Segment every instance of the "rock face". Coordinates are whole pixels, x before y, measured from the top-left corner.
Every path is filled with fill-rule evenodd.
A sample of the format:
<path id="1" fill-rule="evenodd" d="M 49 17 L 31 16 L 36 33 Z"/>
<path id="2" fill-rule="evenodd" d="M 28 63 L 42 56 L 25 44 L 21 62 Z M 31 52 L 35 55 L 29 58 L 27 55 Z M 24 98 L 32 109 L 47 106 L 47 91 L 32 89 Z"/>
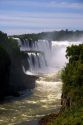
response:
<path id="1" fill-rule="evenodd" d="M 2 100 L 5 95 L 6 95 L 8 87 L 9 87 L 9 78 L 10 68 L 11 62 L 8 54 L 2 46 L 0 46 L 0 100 Z"/>
<path id="2" fill-rule="evenodd" d="M 1 94 L 0 99 L 6 96 L 12 95 L 15 96 L 19 96 L 19 92 L 20 90 L 29 89 L 33 89 L 35 86 L 35 80 L 38 78 L 34 76 L 29 76 L 25 74 L 24 73 L 22 67 L 23 60 L 26 58 L 23 56 L 22 55 L 18 46 L 18 45 L 17 41 L 11 38 L 7 37 L 7 34 L 5 34 L 1 32 L 0 33 L 0 46 L 2 46 L 6 52 L 2 53 L 3 52 L 1 49 L 0 56 L 1 54 L 0 59 L 0 73 L 1 71 L 0 78 L 0 84 L 1 92 L 0 90 Z M 8 55 L 4 53 L 6 53 L 7 51 L 11 64 L 10 68 L 9 65 L 6 64 L 7 61 L 6 56 L 3 55 Z M 3 77 L 2 74 L 2 69 L 3 71 Z M 8 77 L 5 76 L 9 75 L 8 76 Z M 1 87 L 2 85 L 2 89 Z"/>
<path id="3" fill-rule="evenodd" d="M 70 107 L 71 103 L 70 102 L 70 97 L 68 97 L 63 94 L 62 93 L 61 99 L 61 103 L 62 107 L 66 108 L 64 107 Z"/>
<path id="4" fill-rule="evenodd" d="M 35 86 L 35 80 L 38 78 L 36 76 L 32 76 L 26 75 L 23 71 L 22 67 L 22 63 L 24 59 L 22 55 L 21 57 L 21 54 L 13 54 L 11 57 L 11 64 L 10 79 L 10 94 L 17 95 L 18 95 L 17 92 L 18 91 L 26 89 L 33 89 Z"/>
<path id="5" fill-rule="evenodd" d="M 72 101 L 72 97 L 65 95 L 62 93 L 61 100 L 62 109 L 69 108 L 70 108 L 76 104 L 74 103 L 76 102 Z"/>
<path id="6" fill-rule="evenodd" d="M 10 77 L 10 84 L 16 88 L 14 89 L 19 89 L 17 88 L 22 89 L 28 88 L 31 89 L 35 87 L 35 81 L 37 77 L 33 76 L 29 76 L 25 74 L 24 73 L 22 69 L 22 64 L 21 63 L 22 59 L 20 58 L 15 58 L 12 63 Z"/>
<path id="7" fill-rule="evenodd" d="M 39 125 L 48 125 L 49 124 L 59 116 L 59 113 L 53 113 L 44 117 L 39 121 Z"/>

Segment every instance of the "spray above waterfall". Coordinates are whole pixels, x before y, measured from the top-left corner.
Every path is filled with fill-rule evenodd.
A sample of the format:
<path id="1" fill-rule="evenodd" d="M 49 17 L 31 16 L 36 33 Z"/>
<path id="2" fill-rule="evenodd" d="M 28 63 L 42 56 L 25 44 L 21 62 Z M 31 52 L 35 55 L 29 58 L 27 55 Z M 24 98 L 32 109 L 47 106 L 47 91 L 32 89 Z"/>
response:
<path id="1" fill-rule="evenodd" d="M 64 67 L 67 61 L 66 56 L 65 58 L 66 48 L 67 46 L 71 46 L 72 44 L 77 45 L 81 43 L 80 41 L 76 42 L 62 41 L 54 41 L 42 40 L 34 41 L 25 39 L 21 39 L 21 40 L 17 38 L 18 40 L 18 44 L 20 47 L 20 51 L 24 51 L 22 52 L 26 53 L 26 63 L 28 64 L 28 68 L 25 67 L 25 65 L 22 66 L 24 73 L 31 75 L 35 74 L 33 75 L 45 74 L 59 70 Z"/>

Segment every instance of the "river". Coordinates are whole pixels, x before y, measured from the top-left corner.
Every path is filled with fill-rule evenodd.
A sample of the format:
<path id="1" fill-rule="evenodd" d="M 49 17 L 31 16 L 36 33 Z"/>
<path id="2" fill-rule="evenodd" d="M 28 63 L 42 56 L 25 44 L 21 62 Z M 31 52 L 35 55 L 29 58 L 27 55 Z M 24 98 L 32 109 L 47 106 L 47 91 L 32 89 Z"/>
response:
<path id="1" fill-rule="evenodd" d="M 13 97 L 8 97 L 5 102 L 4 104 L 0 104 L 0 125 L 37 125 L 39 119 L 43 116 L 50 113 L 55 112 L 56 109 L 60 108 L 60 102 L 62 83 L 60 80 L 54 80 L 58 78 L 56 78 L 56 73 L 52 73 L 54 74 L 47 75 L 38 79 L 37 80 L 35 84 L 36 84 L 36 87 L 32 90 L 25 90 L 20 97 L 17 98 Z"/>
<path id="2" fill-rule="evenodd" d="M 40 76 L 39 79 L 36 80 L 35 84 L 35 88 L 32 90 L 28 90 L 28 89 L 22 92 L 21 96 L 17 98 L 13 97 L 7 97 L 5 102 L 2 104 L 0 104 L 0 125 L 37 125 L 40 118 L 47 114 L 52 113 L 60 109 L 61 105 L 60 106 L 61 95 L 62 83 L 60 79 L 57 74 L 57 72 L 63 68 L 65 64 L 66 60 L 65 55 L 66 47 L 69 45 L 76 44 L 80 44 L 80 42 L 76 42 L 61 41 L 63 42 L 52 41 L 51 51 L 49 47 L 48 41 L 42 41 L 37 42 L 37 47 L 31 49 L 34 50 L 38 48 L 38 52 L 39 50 L 43 50 L 41 51 L 46 54 L 46 61 L 47 59 L 48 64 L 47 69 L 49 70 L 45 70 L 45 66 L 42 64 L 45 62 L 39 58 L 41 57 L 40 54 L 42 53 L 37 54 L 37 52 L 33 51 L 34 52 L 30 51 L 28 55 L 31 67 L 30 66 L 30 71 L 35 71 L 35 73 L 38 73 L 39 71 L 38 67 L 41 67 L 42 71 L 43 71 L 43 75 Z M 29 74 L 29 72 L 24 69 L 24 73 Z M 50 71 L 46 76 L 45 71 L 47 72 Z M 23 52 L 25 50 L 26 46 L 23 48 Z M 33 64 L 35 64 L 34 68 L 33 65 Z M 27 48 L 30 49 L 32 48 Z M 32 53 L 35 52 L 34 54 Z M 44 59 L 45 61 L 45 58 L 43 58 Z M 38 61 L 39 63 L 36 62 Z M 36 59 L 37 57 L 37 61 Z M 38 60 L 40 59 L 40 61 Z M 43 68 L 42 66 L 43 65 Z"/>

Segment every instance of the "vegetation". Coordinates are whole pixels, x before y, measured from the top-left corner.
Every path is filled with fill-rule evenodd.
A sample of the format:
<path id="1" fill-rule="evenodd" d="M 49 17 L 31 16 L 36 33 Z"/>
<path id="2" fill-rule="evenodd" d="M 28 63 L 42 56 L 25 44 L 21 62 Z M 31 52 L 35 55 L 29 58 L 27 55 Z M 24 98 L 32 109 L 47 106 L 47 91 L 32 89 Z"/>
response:
<path id="1" fill-rule="evenodd" d="M 73 106 L 74 103 L 74 106 L 76 102 L 76 106 L 78 102 L 79 103 L 83 103 L 82 101 L 83 97 L 82 98 L 83 94 L 83 44 L 80 45 L 79 46 L 75 45 L 73 47 L 73 45 L 70 47 L 68 47 L 66 53 L 67 53 L 66 56 L 69 60 L 69 62 L 64 69 L 62 73 L 62 80 L 64 84 L 63 85 L 63 95 L 65 95 L 69 97 L 70 99 L 71 97 L 71 102 Z M 75 103 L 73 102 L 75 101 Z M 79 102 L 80 101 L 82 102 Z"/>
<path id="2" fill-rule="evenodd" d="M 65 111 L 57 113 L 53 113 L 42 118 L 39 123 L 41 125 L 83 125 L 83 106 L 81 106 L 83 105 L 71 108 L 71 110 L 65 109 Z"/>
<path id="3" fill-rule="evenodd" d="M 60 115 L 55 119 L 57 120 L 53 120 L 53 123 L 48 125 L 83 125 L 83 106 L 78 107 L 80 106 L 78 106 L 76 107 L 74 109 L 74 107 L 70 110 L 66 109 L 68 110 L 66 110 Z"/>
<path id="4" fill-rule="evenodd" d="M 36 33 L 29 34 L 15 35 L 12 37 L 18 37 L 22 40 L 23 39 L 29 39 L 27 40 L 31 41 L 29 40 L 36 41 L 40 39 L 46 39 L 50 41 L 51 40 L 56 40 L 57 41 L 64 40 L 77 41 L 82 38 L 83 34 L 83 31 L 77 31 L 79 30 L 75 31 L 68 31 L 68 29 L 64 30 L 58 31 L 49 32 L 45 32 L 34 34 Z"/>
<path id="5" fill-rule="evenodd" d="M 60 117 L 55 120 L 57 121 L 54 121 L 53 125 L 65 125 L 63 124 L 68 125 L 83 125 L 83 44 L 78 45 L 80 46 L 74 45 L 73 45 L 70 47 L 68 47 L 66 53 L 67 53 L 66 56 L 69 60 L 69 62 L 66 66 L 62 72 L 63 89 L 62 91 L 63 93 L 63 101 L 65 98 L 67 103 L 69 98 L 69 105 L 66 105 L 66 106 L 63 113 L 62 113 Z"/>
<path id="6" fill-rule="evenodd" d="M 73 46 L 67 48 L 66 52 L 66 56 L 69 60 L 69 61 L 64 69 L 63 68 L 62 75 L 63 86 L 62 91 L 62 97 L 61 101 L 62 105 L 61 111 L 57 114 L 56 113 L 54 114 L 49 115 L 41 119 L 40 124 L 41 125 L 83 125 L 83 44 L 78 45 L 80 46 L 75 45 L 71 45 Z"/>

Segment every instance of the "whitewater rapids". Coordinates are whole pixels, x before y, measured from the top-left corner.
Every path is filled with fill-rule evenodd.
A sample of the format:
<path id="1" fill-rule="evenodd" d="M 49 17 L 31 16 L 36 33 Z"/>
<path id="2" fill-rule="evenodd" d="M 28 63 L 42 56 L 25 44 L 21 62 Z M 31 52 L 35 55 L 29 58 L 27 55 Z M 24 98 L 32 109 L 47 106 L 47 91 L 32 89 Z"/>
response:
<path id="1" fill-rule="evenodd" d="M 21 97 L 17 98 L 12 97 L 8 99 L 8 98 L 6 99 L 10 101 L 8 101 L 2 105 L 0 105 L 0 125 L 27 125 L 25 124 L 32 125 L 37 125 L 38 120 L 43 116 L 50 113 L 55 112 L 56 108 L 58 110 L 60 107 L 61 106 L 60 103 L 61 94 L 62 82 L 57 78 L 56 73 L 52 73 L 54 74 L 47 75 L 43 77 L 40 77 L 36 82 L 36 84 L 35 89 L 31 90 L 28 90 L 24 91 L 24 93 Z M 57 79 L 56 81 L 54 80 Z"/>

